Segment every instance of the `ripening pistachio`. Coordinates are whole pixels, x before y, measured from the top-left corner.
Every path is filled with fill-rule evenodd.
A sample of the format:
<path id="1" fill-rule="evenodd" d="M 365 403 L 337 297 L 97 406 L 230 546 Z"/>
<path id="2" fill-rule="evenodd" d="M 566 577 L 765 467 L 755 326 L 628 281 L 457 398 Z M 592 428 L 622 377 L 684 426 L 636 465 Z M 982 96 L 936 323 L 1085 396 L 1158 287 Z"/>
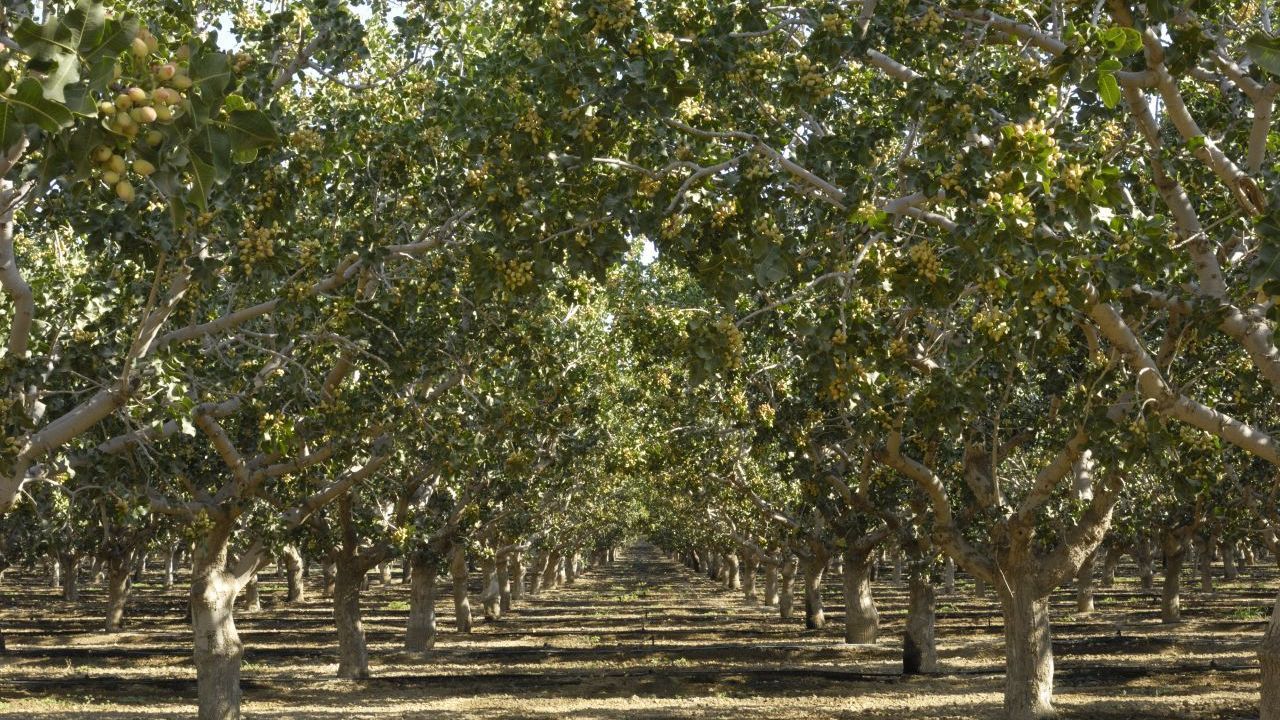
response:
<path id="1" fill-rule="evenodd" d="M 113 156 L 113 152 L 111 148 L 104 145 L 100 145 L 93 150 L 92 155 L 93 160 L 98 163 L 106 163 Z"/>
<path id="2" fill-rule="evenodd" d="M 134 172 L 143 177 L 148 177 L 156 171 L 156 167 L 148 161 L 141 158 L 133 160 L 132 167 Z"/>
<path id="3" fill-rule="evenodd" d="M 146 143 L 151 147 L 157 147 L 163 142 L 164 136 L 161 132 L 154 130 L 147 132 L 145 137 Z"/>
<path id="4" fill-rule="evenodd" d="M 189 45 L 183 44 L 176 49 L 174 57 L 177 61 L 185 61 L 189 59 L 191 55 L 191 49 Z"/>
<path id="5" fill-rule="evenodd" d="M 175 90 L 165 87 L 161 87 L 154 90 L 152 94 L 153 100 L 159 104 L 172 105 L 178 102 L 181 98 L 180 94 Z"/>
<path id="6" fill-rule="evenodd" d="M 177 66 L 171 63 L 167 63 L 157 67 L 155 73 L 157 78 L 162 82 L 171 80 L 177 74 Z"/>
<path id="7" fill-rule="evenodd" d="M 117 197 L 126 202 L 131 202 L 135 197 L 135 192 L 133 186 L 126 180 L 120 180 L 114 187 Z"/>
<path id="8" fill-rule="evenodd" d="M 128 89 L 127 94 L 136 105 L 140 105 L 144 103 L 148 100 L 148 94 L 144 89 L 135 86 Z"/>
<path id="9" fill-rule="evenodd" d="M 121 174 L 109 170 L 102 173 L 102 179 L 105 185 L 114 187 L 121 179 Z"/>
<path id="10" fill-rule="evenodd" d="M 107 101 L 98 102 L 98 111 L 104 115 L 114 115 L 117 109 L 114 103 Z"/>
<path id="11" fill-rule="evenodd" d="M 180 91 L 184 91 L 188 89 L 192 86 L 193 82 L 189 76 L 184 74 L 177 74 L 171 79 L 171 86 Z"/>
<path id="12" fill-rule="evenodd" d="M 125 171 L 126 165 L 124 158 L 119 155 L 112 154 L 104 164 L 106 169 L 118 173 L 122 173 Z"/>
<path id="13" fill-rule="evenodd" d="M 132 42 L 130 47 L 130 51 L 133 56 L 139 59 L 145 59 L 150 52 L 150 49 L 147 42 L 140 37 L 136 37 Z"/>
<path id="14" fill-rule="evenodd" d="M 156 108 L 148 107 L 139 107 L 132 110 L 130 114 L 134 120 L 140 124 L 149 124 L 155 122 L 159 116 Z"/>
<path id="15" fill-rule="evenodd" d="M 115 106 L 120 110 L 128 110 L 133 107 L 134 103 L 133 99 L 128 94 L 119 94 L 115 100 Z"/>
<path id="16" fill-rule="evenodd" d="M 162 122 L 167 122 L 173 120 L 173 112 L 170 106 L 164 105 L 160 105 L 154 108 L 147 108 L 148 110 L 152 110 L 155 116 L 155 120 Z"/>

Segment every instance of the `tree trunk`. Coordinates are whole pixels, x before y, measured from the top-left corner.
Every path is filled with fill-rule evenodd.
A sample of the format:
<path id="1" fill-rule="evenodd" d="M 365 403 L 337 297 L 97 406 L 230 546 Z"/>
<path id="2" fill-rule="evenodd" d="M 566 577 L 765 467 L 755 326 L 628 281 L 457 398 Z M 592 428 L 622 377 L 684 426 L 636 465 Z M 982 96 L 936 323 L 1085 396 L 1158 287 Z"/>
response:
<path id="1" fill-rule="evenodd" d="M 744 602 L 749 605 L 753 605 L 757 603 L 758 599 L 756 586 L 757 570 L 759 561 L 755 554 L 749 552 L 746 553 L 741 566 L 741 583 L 743 592 Z"/>
<path id="2" fill-rule="evenodd" d="M 62 568 L 62 600 L 75 601 L 79 599 L 78 575 L 81 558 L 77 555 L 71 554 L 63 554 L 59 557 Z"/>
<path id="3" fill-rule="evenodd" d="M 1235 547 L 1234 543 L 1225 542 L 1220 545 L 1220 551 L 1222 555 L 1224 567 L 1224 579 L 1229 582 L 1237 579 L 1238 575 L 1238 570 L 1236 562 Z"/>
<path id="4" fill-rule="evenodd" d="M 365 566 L 357 559 L 349 556 L 345 553 L 339 553 L 333 601 L 334 614 L 337 631 L 339 660 L 338 677 L 349 680 L 369 678 L 368 653 L 366 639 L 361 620 L 360 595 L 364 579 L 367 574 Z"/>
<path id="5" fill-rule="evenodd" d="M 515 603 L 520 602 L 524 599 L 525 589 L 526 566 L 524 563 L 524 558 L 522 552 L 516 551 L 510 557 L 509 563 L 510 577 L 510 602 Z"/>
<path id="6" fill-rule="evenodd" d="M 1161 611 L 1161 622 L 1166 623 L 1176 623 L 1180 621 L 1180 584 L 1181 574 L 1186 552 L 1182 542 L 1177 542 L 1176 549 L 1170 548 L 1166 549 L 1164 560 L 1164 577 L 1162 590 Z"/>
<path id="7" fill-rule="evenodd" d="M 113 558 L 107 560 L 107 574 L 108 596 L 105 623 L 105 631 L 109 633 L 118 632 L 121 628 L 124 611 L 128 596 L 131 579 L 131 569 L 126 558 Z"/>
<path id="8" fill-rule="evenodd" d="M 209 540 L 210 546 L 192 554 L 192 573 L 189 603 L 194 640 L 193 660 L 196 667 L 199 720 L 238 720 L 240 716 L 240 676 L 243 647 L 234 623 L 234 604 L 239 591 L 237 580 L 225 570 L 226 558 L 225 541 Z"/>
<path id="9" fill-rule="evenodd" d="M 436 576 L 435 565 L 426 558 L 419 559 L 414 558 L 411 571 L 410 605 L 405 644 L 405 649 L 410 652 L 427 652 L 433 648 L 436 640 L 435 599 L 436 585 Z"/>
<path id="10" fill-rule="evenodd" d="M 148 553 L 142 552 L 137 556 L 137 560 L 133 575 L 133 582 L 138 583 L 143 582 L 147 571 L 148 557 Z"/>
<path id="11" fill-rule="evenodd" d="M 46 570 L 48 581 L 48 587 L 55 589 L 61 588 L 61 563 L 56 555 L 51 554 L 46 557 L 45 562 Z"/>
<path id="12" fill-rule="evenodd" d="M 903 656 L 903 675 L 938 673 L 939 669 L 935 635 L 936 605 L 934 588 L 927 574 L 921 571 L 912 571 L 908 579 L 909 591 L 906 625 L 904 633 Z M 846 560 L 846 569 L 850 564 Z"/>
<path id="13" fill-rule="evenodd" d="M 246 612 L 251 613 L 256 613 L 262 611 L 257 572 L 250 576 L 245 588 L 246 602 Z"/>
<path id="14" fill-rule="evenodd" d="M 454 546 L 451 558 L 450 569 L 453 587 L 453 593 L 455 612 L 455 622 L 457 631 L 461 633 L 470 633 L 472 629 L 472 620 L 467 585 L 467 560 L 465 547 L 459 544 Z"/>
<path id="15" fill-rule="evenodd" d="M 297 547 L 293 545 L 286 545 L 283 552 L 286 568 L 287 593 L 286 602 L 293 603 L 299 603 L 305 601 L 305 585 L 303 575 L 305 565 Z"/>
<path id="16" fill-rule="evenodd" d="M 556 559 L 554 582 L 555 587 L 560 587 L 569 583 L 569 571 L 566 566 L 571 566 L 572 562 L 572 554 L 565 554 L 561 553 Z"/>
<path id="17" fill-rule="evenodd" d="M 177 562 L 179 547 L 176 543 L 170 545 L 166 553 L 165 566 L 163 582 L 163 586 L 165 590 L 169 590 L 173 588 L 177 566 Z"/>
<path id="18" fill-rule="evenodd" d="M 728 553 L 726 556 L 726 571 L 724 581 L 724 588 L 730 590 L 736 590 L 741 588 L 740 569 L 740 562 L 736 553 Z"/>
<path id="19" fill-rule="evenodd" d="M 379 577 L 380 584 L 384 586 L 388 586 L 392 584 L 392 566 L 390 561 L 384 561 L 378 565 Z"/>
<path id="20" fill-rule="evenodd" d="M 1200 590 L 1205 593 L 1213 594 L 1215 591 L 1212 564 L 1214 544 L 1211 538 L 1209 541 L 1205 541 L 1198 543 L 1199 557 L 1200 581 Z"/>
<path id="21" fill-rule="evenodd" d="M 1005 711 L 1009 720 L 1031 720 L 1050 716 L 1052 712 L 1053 663 L 1048 599 L 1036 595 L 1032 587 L 1034 575 L 1027 569 L 1019 571 L 1007 570 L 1009 585 L 1002 587 L 997 585 L 1002 604 L 1006 644 L 1006 670 Z"/>
<path id="22" fill-rule="evenodd" d="M 844 640 L 850 644 L 875 644 L 879 626 L 879 616 L 871 592 L 869 572 L 872 561 L 872 553 L 859 553 L 851 545 L 846 547 L 843 560 L 843 584 L 845 607 Z M 806 575 L 806 590 L 809 581 Z"/>
<path id="23" fill-rule="evenodd" d="M 1261 687 L 1260 720 L 1280 720 L 1280 595 L 1278 595 L 1273 610 L 1269 624 L 1258 651 L 1261 668 Z"/>
<path id="24" fill-rule="evenodd" d="M 778 606 L 780 617 L 784 619 L 792 618 L 794 598 L 794 581 L 797 568 L 797 560 L 793 556 L 784 560 L 781 572 L 781 583 Z"/>
<path id="25" fill-rule="evenodd" d="M 498 586 L 500 611 L 503 616 L 510 612 L 512 605 L 510 574 L 510 556 L 506 556 L 498 561 L 497 568 L 497 582 Z"/>
<path id="26" fill-rule="evenodd" d="M 895 586 L 899 586 L 903 583 L 904 569 L 904 553 L 899 549 L 894 549 L 892 556 L 893 563 L 892 566 L 892 582 Z"/>
<path id="27" fill-rule="evenodd" d="M 1125 552 L 1124 548 L 1117 545 L 1107 546 L 1105 553 L 1100 583 L 1103 588 L 1110 588 L 1114 586 L 1117 568 Z"/>
<path id="28" fill-rule="evenodd" d="M 486 622 L 491 622 L 500 619 L 502 613 L 500 601 L 500 592 L 496 561 L 492 558 L 485 558 L 481 564 L 483 587 L 481 597 L 484 616 Z"/>
<path id="29" fill-rule="evenodd" d="M 558 552 L 550 552 L 549 550 L 547 563 L 543 572 L 542 587 L 545 590 L 553 589 L 556 585 L 557 578 L 560 573 L 560 564 L 563 556 Z"/>
<path id="30" fill-rule="evenodd" d="M 540 554 L 531 574 L 529 594 L 536 595 L 541 592 L 543 585 L 543 579 L 548 569 L 550 561 L 550 554 L 544 551 Z"/>
<path id="31" fill-rule="evenodd" d="M 806 629 L 822 629 L 825 625 L 825 616 L 821 594 L 823 573 L 825 566 L 825 558 L 812 558 L 804 562 L 805 616 Z"/>
<path id="32" fill-rule="evenodd" d="M 944 563 L 943 570 L 943 591 L 945 595 L 949 595 L 954 594 L 955 590 L 956 570 L 955 562 L 952 558 L 947 557 Z"/>
<path id="33" fill-rule="evenodd" d="M 1076 577 L 1077 613 L 1089 613 L 1094 611 L 1094 581 L 1093 574 L 1095 559 L 1095 552 L 1086 556 L 1077 573 Z"/>
<path id="34" fill-rule="evenodd" d="M 975 577 L 974 582 L 974 593 L 976 598 L 985 598 L 987 594 L 987 583 L 983 578 Z"/>
<path id="35" fill-rule="evenodd" d="M 562 584 L 569 585 L 574 584 L 577 578 L 579 569 L 577 560 L 578 556 L 576 551 L 565 555 L 563 563 L 563 576 L 558 577 Z"/>
<path id="36" fill-rule="evenodd" d="M 326 562 L 323 566 L 322 571 L 322 597 L 331 598 L 335 591 L 335 581 L 336 573 L 334 563 L 330 562 Z"/>
<path id="37" fill-rule="evenodd" d="M 1138 571 L 1140 582 L 1140 586 L 1142 590 L 1152 590 L 1154 586 L 1154 573 L 1151 544 L 1149 540 L 1145 538 L 1136 543 L 1134 556 L 1138 567 Z"/>
<path id="38" fill-rule="evenodd" d="M 773 563 L 767 563 L 765 569 L 764 604 L 771 607 L 777 605 L 779 596 L 778 589 L 779 573 L 779 569 L 777 565 Z"/>

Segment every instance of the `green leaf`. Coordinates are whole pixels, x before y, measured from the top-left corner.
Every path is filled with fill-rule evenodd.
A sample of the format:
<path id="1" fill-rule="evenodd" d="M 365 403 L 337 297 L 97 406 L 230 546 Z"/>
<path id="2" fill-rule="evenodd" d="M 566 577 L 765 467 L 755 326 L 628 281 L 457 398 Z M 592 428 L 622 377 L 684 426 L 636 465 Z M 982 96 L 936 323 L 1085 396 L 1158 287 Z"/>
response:
<path id="1" fill-rule="evenodd" d="M 206 101 L 211 101 L 215 98 L 220 98 L 225 92 L 231 80 L 230 64 L 226 55 L 220 52 L 202 52 L 190 61 L 189 70 L 189 75 Z"/>
<path id="2" fill-rule="evenodd" d="M 237 110 L 230 113 L 228 121 L 224 125 L 230 137 L 233 151 L 253 150 L 277 144 L 279 140 L 278 135 L 270 120 L 263 112 L 255 110 Z"/>
<path id="3" fill-rule="evenodd" d="M 2 99 L 13 107 L 19 119 L 25 122 L 37 124 L 46 131 L 53 132 L 71 125 L 73 121 L 72 113 L 64 106 L 46 98 L 41 84 L 33 78 L 28 77 L 20 83 L 15 94 Z"/>
<path id="4" fill-rule="evenodd" d="M 11 105 L 5 103 L 0 108 L 0 143 L 6 148 L 11 147 L 21 139 L 25 130 L 23 123 L 18 119 L 16 113 Z"/>
<path id="5" fill-rule="evenodd" d="M 188 198 L 202 213 L 208 210 L 207 202 L 215 183 L 215 171 L 213 165 L 205 162 L 194 154 L 191 157 L 191 167 L 192 189 Z"/>
<path id="6" fill-rule="evenodd" d="M 1098 77 L 1098 85 L 1100 97 L 1107 108 L 1114 108 L 1119 102 L 1121 98 L 1121 92 L 1118 83 L 1114 74 L 1110 73 L 1101 73 Z"/>
<path id="7" fill-rule="evenodd" d="M 1256 64 L 1271 75 L 1280 77 L 1280 38 L 1273 38 L 1260 33 L 1256 33 L 1248 38 L 1245 44 L 1247 53 Z"/>

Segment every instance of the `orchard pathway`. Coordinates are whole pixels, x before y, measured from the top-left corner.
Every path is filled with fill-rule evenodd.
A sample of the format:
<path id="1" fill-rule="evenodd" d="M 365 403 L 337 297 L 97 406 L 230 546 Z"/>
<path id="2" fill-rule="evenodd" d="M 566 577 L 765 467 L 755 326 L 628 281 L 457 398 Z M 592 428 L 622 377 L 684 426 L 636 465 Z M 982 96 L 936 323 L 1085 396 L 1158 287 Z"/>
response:
<path id="1" fill-rule="evenodd" d="M 840 578 L 827 581 L 828 628 L 804 631 L 800 602 L 794 619 L 780 620 L 775 608 L 745 605 L 741 597 L 665 558 L 651 546 L 639 544 L 621 551 L 615 563 L 591 569 L 573 584 L 528 597 L 500 622 L 478 622 L 469 636 L 452 631 L 452 603 L 443 582 L 438 595 L 439 642 L 426 659 L 401 652 L 408 586 L 375 584 L 366 594 L 364 614 L 374 678 L 357 683 L 332 680 L 336 668 L 331 608 L 315 587 L 304 605 L 283 605 L 283 583 L 272 574 L 263 574 L 264 612 L 237 615 L 246 650 L 243 680 L 247 718 L 734 718 L 996 718 L 1001 702 L 1002 635 L 993 601 L 974 598 L 967 584 L 939 600 L 939 640 L 944 676 L 905 679 L 898 674 L 904 590 L 883 579 L 873 586 L 882 615 L 882 638 L 870 647 L 841 644 Z M 1252 649 L 1264 623 L 1239 609 L 1266 606 L 1274 579 L 1269 568 L 1212 598 L 1188 596 L 1188 624 L 1172 630 L 1154 622 L 1159 602 L 1128 584 L 1099 594 L 1099 613 L 1075 617 L 1069 592 L 1055 601 L 1055 646 L 1058 656 L 1058 704 L 1067 718 L 1244 718 L 1252 712 L 1258 675 Z M 88 587 L 84 604 L 61 603 L 53 592 L 32 583 L 4 618 L 11 652 L 0 656 L 0 718 L 190 718 L 194 686 L 182 592 L 145 584 L 136 589 L 125 633 L 111 637 L 98 632 L 101 589 Z M 8 578 L 0 593 L 15 592 Z"/>

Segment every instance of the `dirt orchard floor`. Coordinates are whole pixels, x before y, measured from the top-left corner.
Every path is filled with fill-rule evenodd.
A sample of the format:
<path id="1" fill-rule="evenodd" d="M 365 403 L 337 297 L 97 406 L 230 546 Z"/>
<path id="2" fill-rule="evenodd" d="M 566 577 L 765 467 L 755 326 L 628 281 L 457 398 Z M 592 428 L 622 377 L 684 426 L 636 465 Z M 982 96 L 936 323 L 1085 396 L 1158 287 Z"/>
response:
<path id="1" fill-rule="evenodd" d="M 244 711 L 248 718 L 734 718 L 999 718 L 1002 695 L 1003 641 L 998 609 L 992 599 L 977 599 L 963 578 L 954 595 L 938 597 L 938 643 L 945 675 L 904 679 L 899 673 L 906 588 L 889 583 L 887 572 L 873 585 L 883 627 L 874 646 L 844 645 L 839 577 L 826 579 L 827 628 L 805 632 L 799 598 L 796 617 L 783 622 L 773 608 L 745 605 L 739 592 L 724 591 L 642 544 L 621 553 L 614 564 L 593 569 L 574 584 L 529 598 L 498 623 L 479 622 L 470 636 L 452 632 L 452 601 L 442 582 L 437 611 L 441 632 L 436 648 L 423 660 L 400 651 L 407 614 L 408 585 L 371 586 L 363 605 L 374 679 L 361 682 L 338 681 L 331 607 L 314 586 L 306 604 L 285 605 L 283 580 L 272 573 L 262 574 L 264 612 L 238 612 L 237 624 L 245 644 Z M 1160 625 L 1158 591 L 1141 592 L 1132 576 L 1122 576 L 1113 590 L 1098 589 L 1096 613 L 1079 616 L 1071 589 L 1054 595 L 1055 703 L 1065 718 L 1256 718 L 1259 670 L 1255 652 L 1278 581 L 1272 565 L 1245 569 L 1236 583 L 1219 582 L 1217 594 L 1184 593 L 1184 624 Z M 102 634 L 103 587 L 83 584 L 83 600 L 70 604 L 32 577 L 9 573 L 0 585 L 0 625 L 5 631 L 9 652 L 0 655 L 0 718 L 189 718 L 195 715 L 195 684 L 184 585 L 165 593 L 153 573 L 133 590 L 123 633 Z"/>

